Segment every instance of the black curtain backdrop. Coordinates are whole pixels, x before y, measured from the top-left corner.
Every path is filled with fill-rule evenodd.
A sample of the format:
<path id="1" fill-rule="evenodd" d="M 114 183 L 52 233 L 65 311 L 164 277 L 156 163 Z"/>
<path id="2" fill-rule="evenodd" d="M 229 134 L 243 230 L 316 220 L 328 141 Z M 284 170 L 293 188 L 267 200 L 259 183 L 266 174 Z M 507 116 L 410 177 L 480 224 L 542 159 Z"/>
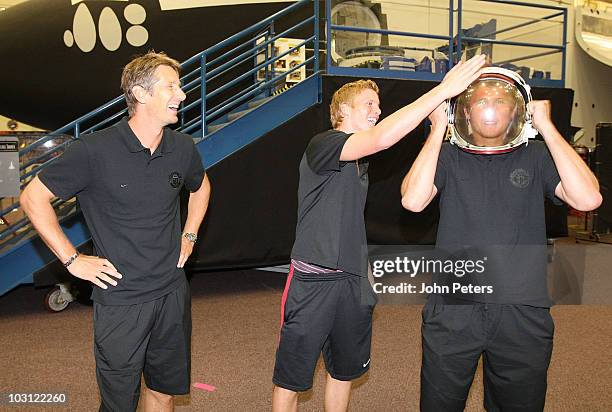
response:
<path id="1" fill-rule="evenodd" d="M 215 269 L 264 266 L 287 263 L 294 238 L 297 206 L 298 165 L 306 145 L 313 135 L 329 128 L 329 104 L 332 94 L 343 84 L 356 79 L 351 77 L 323 76 L 323 104 L 312 107 L 208 170 L 212 186 L 212 194 L 208 214 L 199 234 L 200 238 L 190 266 L 199 269 Z M 400 203 L 400 182 L 419 152 L 426 137 L 425 128 L 423 123 L 394 147 L 370 157 L 370 185 L 366 210 L 368 241 L 372 244 L 432 244 L 435 240 L 438 217 L 438 205 L 436 200 L 422 213 L 412 213 L 403 209 Z M 434 82 L 406 80 L 378 79 L 382 112 L 382 118 L 414 100 L 435 86 Z M 566 137 L 570 136 L 570 122 L 573 91 L 566 89 L 539 89 L 532 90 L 535 99 L 550 99 L 553 103 L 553 118 L 560 132 Z M 565 208 L 547 204 L 547 230 L 549 237 L 563 236 L 567 233 Z"/>

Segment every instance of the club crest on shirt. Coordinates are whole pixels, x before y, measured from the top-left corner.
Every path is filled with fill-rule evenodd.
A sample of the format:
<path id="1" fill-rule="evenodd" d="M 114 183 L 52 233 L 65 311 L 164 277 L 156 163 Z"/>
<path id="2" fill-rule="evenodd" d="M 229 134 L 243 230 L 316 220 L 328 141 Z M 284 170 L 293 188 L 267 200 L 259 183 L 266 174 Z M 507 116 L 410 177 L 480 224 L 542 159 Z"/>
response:
<path id="1" fill-rule="evenodd" d="M 525 169 L 519 168 L 514 170 L 510 174 L 509 178 L 511 183 L 516 187 L 521 189 L 525 188 L 529 185 L 530 181 L 530 175 Z"/>
<path id="2" fill-rule="evenodd" d="M 176 188 L 180 187 L 180 186 L 183 181 L 183 179 L 180 173 L 176 171 L 174 171 L 170 173 L 169 177 L 169 181 L 170 185 L 174 188 Z"/>

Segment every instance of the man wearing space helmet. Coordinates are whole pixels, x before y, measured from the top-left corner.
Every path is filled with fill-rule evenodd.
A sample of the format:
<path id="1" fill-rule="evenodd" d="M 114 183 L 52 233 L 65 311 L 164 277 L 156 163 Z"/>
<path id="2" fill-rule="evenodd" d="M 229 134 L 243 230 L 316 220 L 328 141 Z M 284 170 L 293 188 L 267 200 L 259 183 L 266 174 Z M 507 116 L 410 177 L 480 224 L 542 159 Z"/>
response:
<path id="1" fill-rule="evenodd" d="M 565 202 L 577 210 L 590 211 L 602 204 L 598 182 L 587 166 L 560 134 L 551 120 L 550 101 L 531 101 L 530 89 L 517 74 L 497 68 L 486 68 L 481 77 L 456 99 L 440 106 L 430 115 L 431 131 L 420 153 L 402 182 L 401 189 L 403 207 L 414 212 L 421 212 L 435 197 L 439 196 L 440 217 L 436 243 L 437 247 L 462 256 L 481 254 L 486 262 L 486 270 L 479 279 L 482 285 L 491 283 L 493 293 L 439 293 L 430 295 L 423 309 L 422 338 L 421 411 L 463 411 L 479 359 L 483 356 L 484 406 L 487 411 L 541 411 L 544 407 L 547 384 L 547 372 L 552 352 L 554 325 L 549 311 L 551 304 L 546 285 L 546 233 L 544 209 L 544 196 L 558 204 Z M 452 136 L 450 142 L 443 142 L 450 120 Z M 537 132 L 543 137 L 544 142 L 531 140 Z"/>
<path id="2" fill-rule="evenodd" d="M 514 119 L 524 117 L 525 105 L 517 105 L 517 99 L 518 91 L 513 87 L 507 84 L 498 86 L 490 81 L 481 81 L 472 86 L 466 91 L 465 95 L 469 103 L 465 110 L 465 115 L 473 142 L 477 146 L 500 146 L 506 144 L 515 131 L 510 129 L 516 129 L 519 125 Z"/>

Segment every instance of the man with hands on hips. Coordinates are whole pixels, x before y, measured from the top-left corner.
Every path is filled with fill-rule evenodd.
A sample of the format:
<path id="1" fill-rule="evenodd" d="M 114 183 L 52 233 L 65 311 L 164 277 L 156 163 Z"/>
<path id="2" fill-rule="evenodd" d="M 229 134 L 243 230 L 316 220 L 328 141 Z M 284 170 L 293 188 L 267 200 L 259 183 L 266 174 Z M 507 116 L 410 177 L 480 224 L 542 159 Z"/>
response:
<path id="1" fill-rule="evenodd" d="M 20 200 L 24 210 L 44 241 L 72 275 L 93 283 L 94 319 L 94 351 L 102 411 L 135 411 L 138 404 L 142 374 L 147 388 L 144 403 L 144 410 L 173 411 L 173 395 L 189 393 L 190 382 L 191 299 L 183 267 L 192 252 L 198 230 L 206 212 L 211 189 L 201 158 L 190 137 L 165 127 L 178 121 L 178 109 L 185 96 L 179 80 L 179 63 L 163 53 L 150 52 L 131 61 L 123 70 L 121 85 L 127 101 L 129 117 L 110 127 L 80 138 L 69 147 L 64 154 L 43 170 L 23 191 Z M 50 202 L 55 196 L 66 200 L 76 195 L 91 234 L 96 257 L 79 254 L 63 232 Z M 184 187 L 189 191 L 188 212 L 184 230 L 180 226 L 180 191 Z"/>

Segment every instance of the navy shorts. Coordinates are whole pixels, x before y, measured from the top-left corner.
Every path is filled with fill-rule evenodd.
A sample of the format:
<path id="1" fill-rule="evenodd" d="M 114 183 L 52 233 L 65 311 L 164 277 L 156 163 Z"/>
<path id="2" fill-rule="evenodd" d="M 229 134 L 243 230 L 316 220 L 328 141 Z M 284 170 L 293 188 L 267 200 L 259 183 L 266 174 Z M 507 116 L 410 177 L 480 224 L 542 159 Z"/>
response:
<path id="1" fill-rule="evenodd" d="M 140 383 L 142 374 L 148 388 L 164 394 L 176 395 L 189 393 L 190 381 L 191 298 L 188 284 L 186 280 L 182 285 L 172 292 L 155 300 L 139 304 L 117 306 L 94 303 L 94 351 L 96 363 L 96 373 L 101 399 L 100 411 L 135 411 L 137 406 L 140 393 Z"/>
<path id="2" fill-rule="evenodd" d="M 421 410 L 435 412 L 463 411 L 481 354 L 483 358 L 484 386 L 484 407 L 488 412 L 505 411 L 543 411 L 547 387 L 547 372 L 552 354 L 554 325 L 549 308 L 518 305 L 477 303 L 460 305 L 445 304 L 440 296 L 431 295 L 423 310 L 422 337 Z"/>
<path id="3" fill-rule="evenodd" d="M 372 314 L 377 298 L 367 278 L 341 272 L 322 274 L 307 274 L 296 271 L 292 268 L 287 280 L 281 309 L 282 323 L 274 370 L 273 383 L 280 387 L 294 391 L 306 391 L 312 387 L 314 370 L 319 357 L 322 352 L 328 373 L 337 380 L 350 381 L 360 376 L 369 370 L 372 329 Z"/>

